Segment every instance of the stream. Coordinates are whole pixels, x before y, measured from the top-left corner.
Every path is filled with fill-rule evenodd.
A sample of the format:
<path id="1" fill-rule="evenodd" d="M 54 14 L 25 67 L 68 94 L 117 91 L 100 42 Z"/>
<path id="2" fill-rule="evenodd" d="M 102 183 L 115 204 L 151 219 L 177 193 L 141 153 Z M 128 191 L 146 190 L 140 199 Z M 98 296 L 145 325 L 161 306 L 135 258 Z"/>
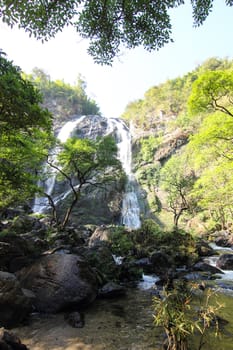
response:
<path id="1" fill-rule="evenodd" d="M 64 319 L 64 313 L 53 315 L 44 315 L 34 314 L 29 321 L 28 325 L 13 330 L 21 339 L 23 343 L 27 345 L 30 350 L 157 350 L 162 349 L 162 345 L 164 338 L 164 333 L 161 328 L 153 326 L 153 317 L 152 294 L 151 292 L 158 277 L 143 275 L 143 280 L 139 282 L 137 288 L 128 288 L 126 296 L 118 298 L 105 299 L 99 298 L 85 310 L 85 326 L 82 328 L 72 328 Z M 220 337 L 215 337 L 214 331 L 208 333 L 202 350 L 233 350 L 233 288 L 229 289 L 225 287 L 217 290 L 217 301 L 224 307 L 217 313 L 220 317 L 227 321 L 227 324 L 220 328 Z M 213 284 L 215 290 L 218 285 L 222 281 L 226 282 L 232 272 L 224 272 L 223 276 L 209 282 Z M 198 350 L 199 335 L 195 335 L 190 343 L 192 350 Z M 207 258 L 210 265 L 214 265 L 216 261 L 216 257 Z M 232 279 L 228 281 L 233 285 Z"/>
<path id="2" fill-rule="evenodd" d="M 30 350 L 114 350 L 151 350 L 160 349 L 163 339 L 161 336 L 161 331 L 153 328 L 153 321 L 152 298 L 148 289 L 149 285 L 147 281 L 145 287 L 141 282 L 141 288 L 129 288 L 126 296 L 115 299 L 98 299 L 90 306 L 85 311 L 85 326 L 82 328 L 73 328 L 67 324 L 62 313 L 55 315 L 45 315 L 42 317 L 38 315 L 32 315 L 29 325 L 14 330 L 17 335 L 21 338 L 22 342 L 28 346 Z"/>

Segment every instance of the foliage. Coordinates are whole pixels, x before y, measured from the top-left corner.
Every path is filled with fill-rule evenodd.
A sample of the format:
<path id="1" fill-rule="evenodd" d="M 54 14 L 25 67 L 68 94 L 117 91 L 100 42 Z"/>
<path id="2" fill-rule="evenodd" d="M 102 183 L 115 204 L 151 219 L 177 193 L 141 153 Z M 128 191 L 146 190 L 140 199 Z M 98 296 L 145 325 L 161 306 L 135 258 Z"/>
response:
<path id="1" fill-rule="evenodd" d="M 0 57 L 0 165 L 0 208 L 11 204 L 15 205 L 33 196 L 36 190 L 35 182 L 36 180 L 36 172 L 41 163 L 44 158 L 48 148 L 51 144 L 52 140 L 51 133 L 51 114 L 45 109 L 40 106 L 42 100 L 40 94 L 29 81 L 22 78 L 20 69 L 11 62 L 6 59 L 5 55 L 1 52 Z"/>
<path id="2" fill-rule="evenodd" d="M 174 216 L 174 224 L 177 228 L 179 219 L 183 212 L 188 210 L 191 211 L 195 205 L 191 198 L 190 199 L 189 193 L 195 181 L 195 174 L 192 168 L 188 167 L 187 160 L 179 155 L 176 155 L 169 159 L 163 168 L 160 175 L 161 177 L 161 184 L 167 192 L 167 196 L 168 210 L 171 210 Z"/>
<path id="3" fill-rule="evenodd" d="M 164 328 L 166 335 L 165 348 L 168 350 L 185 350 L 189 349 L 189 344 L 193 334 L 196 330 L 200 335 L 200 340 L 197 349 L 200 350 L 204 344 L 204 338 L 209 328 L 214 325 L 216 330 L 216 334 L 218 334 L 218 321 L 215 313 L 222 307 L 218 304 L 212 305 L 211 300 L 215 293 L 209 289 L 202 295 L 199 298 L 200 304 L 197 312 L 195 312 L 194 304 L 195 296 L 197 293 L 199 286 L 195 285 L 189 287 L 183 280 L 176 283 L 173 289 L 164 288 L 162 298 L 157 296 L 153 297 L 153 303 L 155 312 L 154 319 L 154 324 L 157 326 L 161 326 Z"/>
<path id="4" fill-rule="evenodd" d="M 141 138 L 140 141 L 140 150 L 138 154 L 138 157 L 137 162 L 151 162 L 151 159 L 153 159 L 154 154 L 161 142 L 161 137 L 155 137 L 151 135 L 147 138 Z"/>
<path id="5" fill-rule="evenodd" d="M 148 0 L 130 1 L 121 1 L 117 0 L 111 1 L 87 1 L 83 0 L 61 1 L 39 1 L 30 2 L 23 0 L 19 2 L 13 1 L 1 0 L 0 4 L 2 20 L 11 26 L 17 25 L 38 39 L 47 40 L 53 37 L 67 25 L 72 25 L 78 32 L 81 36 L 90 40 L 89 48 L 89 52 L 97 62 L 110 64 L 115 56 L 119 53 L 121 44 L 130 49 L 141 45 L 149 51 L 160 48 L 172 40 L 171 37 L 172 29 L 169 12 L 170 9 L 177 7 L 184 3 L 184 0 L 175 0 L 159 1 L 153 2 Z M 192 1 L 194 25 L 198 26 L 202 24 L 212 10 L 213 0 L 207 1 Z M 232 6 L 232 1 L 227 0 L 225 5 Z"/>
<path id="6" fill-rule="evenodd" d="M 208 217 L 216 222 L 221 224 L 224 229 L 227 221 L 231 221 L 233 216 L 232 207 L 232 198 L 233 194 L 232 190 L 233 186 L 232 182 L 233 158 L 232 148 L 233 132 L 233 118 L 220 112 L 206 116 L 198 132 L 191 138 L 185 153 L 191 154 L 190 160 L 199 176 L 191 192 L 191 195 Z"/>
<path id="7" fill-rule="evenodd" d="M 144 130 L 154 130 L 158 136 L 162 125 L 164 125 L 168 120 L 176 117 L 180 113 L 185 113 L 186 109 L 185 103 L 187 100 L 191 86 L 189 75 L 182 78 L 177 78 L 172 80 L 168 80 L 164 83 L 151 88 L 146 92 L 143 100 L 134 101 L 127 106 L 125 111 L 122 116 L 124 119 L 133 121 L 136 126 L 141 128 Z"/>
<path id="8" fill-rule="evenodd" d="M 220 111 L 232 117 L 233 117 L 232 110 L 233 98 L 233 74 L 232 70 L 219 70 L 215 71 L 208 71 L 199 76 L 197 80 L 193 84 L 192 88 L 192 92 L 189 98 L 189 109 L 192 114 L 203 113 L 209 113 L 215 111 Z"/>
<path id="9" fill-rule="evenodd" d="M 195 242 L 192 236 L 189 234 L 180 230 L 176 230 L 165 232 L 153 219 L 147 219 L 142 222 L 141 228 L 134 231 L 128 231 L 123 227 L 116 228 L 112 235 L 110 236 L 111 248 L 114 254 L 120 256 L 124 256 L 128 258 L 133 255 L 141 257 L 143 253 L 143 257 L 148 256 L 155 251 L 155 247 L 159 247 L 161 251 L 169 255 L 174 265 L 180 265 L 181 260 L 187 263 L 192 262 L 196 259 L 195 246 Z"/>
<path id="10" fill-rule="evenodd" d="M 121 226 L 117 226 L 111 235 L 110 237 L 111 249 L 114 254 L 118 256 L 129 256 L 131 251 L 133 251 L 134 247 L 134 242 L 130 233 L 125 230 L 125 227 Z"/>
<path id="11" fill-rule="evenodd" d="M 63 229 L 68 221 L 72 211 L 79 199 L 84 187 L 91 186 L 96 186 L 94 187 L 102 186 L 108 181 L 114 180 L 118 172 L 121 172 L 121 166 L 117 156 L 117 147 L 114 139 L 110 136 L 106 136 L 101 138 L 97 138 L 96 140 L 73 138 L 69 138 L 65 143 L 60 145 L 61 151 L 57 157 L 57 162 L 53 160 L 48 159 L 48 164 L 58 172 L 61 178 L 67 181 L 71 191 L 72 196 L 70 204 L 60 225 Z M 54 218 L 57 224 L 59 224 L 57 216 L 56 205 L 52 197 L 48 194 L 46 194 L 53 209 L 54 213 Z"/>
<path id="12" fill-rule="evenodd" d="M 152 214 L 158 215 L 162 222 L 168 222 L 169 214 L 165 214 L 164 209 L 172 213 L 175 225 L 182 225 L 195 215 L 201 215 L 208 221 L 204 223 L 215 220 L 223 226 L 232 220 L 232 183 L 231 179 L 233 154 L 232 153 L 233 129 L 232 107 L 233 75 L 233 61 L 228 59 L 210 58 L 195 69 L 182 77 L 177 78 L 151 88 L 145 94 L 144 99 L 132 102 L 127 107 L 123 117 L 132 123 L 136 128 L 137 142 L 134 148 L 134 166 L 138 182 L 147 193 L 147 200 Z M 181 142 L 179 135 L 184 136 L 185 142 Z"/>
<path id="13" fill-rule="evenodd" d="M 78 76 L 75 86 L 72 86 L 60 80 L 52 81 L 49 75 L 48 75 L 42 70 L 38 68 L 34 68 L 31 74 L 26 76 L 40 91 L 43 97 L 43 106 L 47 107 L 53 114 L 55 122 L 59 122 L 67 120 L 74 115 L 89 115 L 100 114 L 99 108 L 94 100 L 91 99 L 87 96 L 86 91 L 87 86 L 81 75 Z"/>

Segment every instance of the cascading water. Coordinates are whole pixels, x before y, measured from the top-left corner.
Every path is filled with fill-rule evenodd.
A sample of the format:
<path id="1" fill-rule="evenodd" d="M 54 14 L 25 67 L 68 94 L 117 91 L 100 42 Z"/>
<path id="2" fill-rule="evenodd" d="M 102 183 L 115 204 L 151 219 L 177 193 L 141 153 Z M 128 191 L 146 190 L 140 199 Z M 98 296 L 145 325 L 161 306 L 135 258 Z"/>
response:
<path id="1" fill-rule="evenodd" d="M 80 123 L 85 117 L 86 116 L 82 116 L 72 121 L 68 121 L 61 129 L 58 134 L 57 137 L 58 140 L 63 143 L 67 141 L 67 140 L 71 135 L 73 131 L 79 122 Z M 47 164 L 45 166 L 44 173 L 47 174 L 50 172 L 51 175 L 49 177 L 48 176 L 44 182 L 40 180 L 38 184 L 40 188 L 41 187 L 44 188 L 44 192 L 50 195 L 52 194 L 54 187 L 57 173 L 56 173 L 55 169 L 51 169 Z M 38 213 L 42 213 L 48 209 L 48 202 L 47 197 L 37 197 L 39 196 L 35 197 L 33 208 L 33 212 Z M 53 162 L 56 158 L 56 155 L 58 151 L 58 150 L 55 149 L 54 153 L 55 154 L 51 157 Z M 64 200 L 64 193 L 60 196 L 62 200 L 63 198 Z M 56 203 L 56 199 L 54 202 Z"/>
<path id="2" fill-rule="evenodd" d="M 72 134 L 78 124 L 86 118 L 89 118 L 89 128 L 86 132 L 85 137 L 92 138 L 95 130 L 95 126 L 97 122 L 97 118 L 102 118 L 106 128 L 103 132 L 103 134 L 115 134 L 119 154 L 119 158 L 121 162 L 128 179 L 122 203 L 122 224 L 130 228 L 135 229 L 139 228 L 141 224 L 140 221 L 140 209 L 136 193 L 137 191 L 137 185 L 134 177 L 132 173 L 131 162 L 132 164 L 131 137 L 130 131 L 123 121 L 119 119 L 110 118 L 106 118 L 95 116 L 91 117 L 83 116 L 72 121 L 68 121 L 61 129 L 57 137 L 63 144 Z M 56 174 L 55 170 L 51 173 L 51 168 L 50 170 L 51 175 L 45 182 L 38 184 L 44 188 L 44 192 L 51 195 L 55 186 Z M 37 197 L 34 202 L 33 211 L 39 213 L 45 212 L 48 208 L 48 204 L 47 197 Z M 55 204 L 67 197 L 71 191 L 69 189 L 68 191 L 57 196 L 54 200 Z M 54 151 L 54 155 L 52 161 L 55 162 L 58 149 Z M 45 166 L 45 173 L 50 171 Z"/>
<path id="3" fill-rule="evenodd" d="M 137 193 L 137 186 L 135 178 L 132 172 L 132 159 L 131 136 L 130 131 L 123 121 L 118 119 L 109 118 L 109 124 L 110 132 L 115 128 L 117 131 L 117 144 L 119 152 L 119 158 L 122 164 L 124 170 L 127 176 L 127 182 L 122 202 L 122 224 L 129 228 L 136 229 L 141 226 L 140 217 L 140 209 L 136 193 Z"/>

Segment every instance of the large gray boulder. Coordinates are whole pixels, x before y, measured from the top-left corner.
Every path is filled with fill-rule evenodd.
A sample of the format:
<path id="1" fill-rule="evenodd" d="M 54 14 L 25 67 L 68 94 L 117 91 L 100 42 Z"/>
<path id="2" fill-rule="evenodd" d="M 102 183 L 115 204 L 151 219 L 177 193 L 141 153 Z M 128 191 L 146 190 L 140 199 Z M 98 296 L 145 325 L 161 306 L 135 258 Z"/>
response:
<path id="1" fill-rule="evenodd" d="M 18 325 L 26 319 L 29 314 L 32 310 L 33 294 L 21 288 L 20 284 L 15 275 L 4 271 L 0 271 L 0 327 L 5 327 L 9 328 L 14 327 Z"/>
<path id="2" fill-rule="evenodd" d="M 90 303 L 96 298 L 97 292 L 97 283 L 95 274 L 84 260 L 78 256 L 71 254 L 60 254 L 56 253 L 39 258 L 31 267 L 25 267 L 20 273 L 19 277 L 22 285 L 26 288 L 30 288 L 36 295 L 35 304 L 35 308 L 40 312 L 53 313 L 72 308 L 78 308 L 86 305 Z"/>

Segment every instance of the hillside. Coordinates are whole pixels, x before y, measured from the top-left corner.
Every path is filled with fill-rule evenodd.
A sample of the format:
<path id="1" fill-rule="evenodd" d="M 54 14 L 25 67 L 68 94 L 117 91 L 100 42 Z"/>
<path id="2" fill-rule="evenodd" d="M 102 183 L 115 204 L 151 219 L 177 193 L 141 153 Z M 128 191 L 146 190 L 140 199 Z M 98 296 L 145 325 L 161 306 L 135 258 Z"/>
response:
<path id="1" fill-rule="evenodd" d="M 89 97 L 86 92 L 86 83 L 83 79 L 81 75 L 78 76 L 75 84 L 71 85 L 61 80 L 52 80 L 51 77 L 42 70 L 38 68 L 34 68 L 31 74 L 25 77 L 30 80 L 41 93 L 43 98 L 43 107 L 47 108 L 51 112 L 53 116 L 53 120 L 55 128 L 60 126 L 60 124 L 65 122 L 72 118 L 75 115 L 90 115 L 101 114 L 98 106 L 94 100 Z"/>
<path id="2" fill-rule="evenodd" d="M 133 134 L 134 152 L 134 167 L 137 179 L 143 190 L 143 196 L 147 201 L 147 206 L 144 210 L 144 215 L 161 221 L 165 226 L 174 224 L 197 230 L 211 229 L 217 224 L 224 228 L 231 224 L 233 209 L 232 203 L 233 191 L 233 181 L 232 177 L 233 163 L 232 145 L 233 135 L 232 97 L 233 89 L 233 61 L 225 59 L 211 58 L 186 75 L 165 82 L 146 91 L 144 98 L 130 103 L 122 116 L 130 125 Z"/>

